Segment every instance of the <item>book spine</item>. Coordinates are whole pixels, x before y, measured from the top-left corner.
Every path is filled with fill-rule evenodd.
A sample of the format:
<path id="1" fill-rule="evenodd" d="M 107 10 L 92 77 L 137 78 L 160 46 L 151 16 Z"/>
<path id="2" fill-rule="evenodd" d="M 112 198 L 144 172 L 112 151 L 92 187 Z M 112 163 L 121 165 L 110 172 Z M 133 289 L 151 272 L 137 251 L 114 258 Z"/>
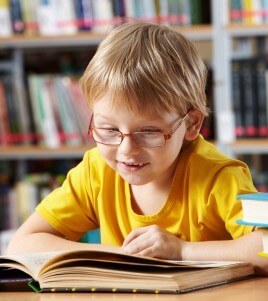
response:
<path id="1" fill-rule="evenodd" d="M 91 0 L 76 0 L 78 1 L 74 1 L 76 18 L 76 22 L 79 30 L 86 31 L 91 29 L 93 24 L 93 18 L 92 5 Z"/>
<path id="2" fill-rule="evenodd" d="M 75 8 L 73 0 L 57 0 L 56 3 L 56 13 L 57 23 L 60 34 L 64 34 L 71 35 L 75 34 L 78 32 L 78 28 L 76 20 Z"/>
<path id="3" fill-rule="evenodd" d="M 244 111 L 245 133 L 246 137 L 256 137 L 257 135 L 256 114 L 256 109 L 257 107 L 255 102 L 254 101 L 255 97 L 254 96 L 253 75 L 252 70 L 252 60 L 250 59 L 246 59 L 242 64 L 241 70 L 242 84 L 242 93 Z"/>
<path id="4" fill-rule="evenodd" d="M 245 125 L 243 111 L 243 100 L 241 92 L 242 91 L 241 72 L 241 62 L 236 60 L 235 59 L 232 63 L 232 97 L 233 107 L 235 118 L 235 134 L 237 138 L 239 138 L 244 137 L 245 133 Z"/>
<path id="5" fill-rule="evenodd" d="M 7 106 L 6 100 L 5 89 L 4 85 L 0 80 L 0 131 L 1 135 L 0 144 L 5 145 L 9 145 L 10 143 L 9 136 L 10 138 L 10 133 L 9 122 Z"/>
<path id="6" fill-rule="evenodd" d="M 264 23 L 267 23 L 268 21 L 268 0 L 262 0 L 262 18 Z"/>
<path id="7" fill-rule="evenodd" d="M 164 24 L 168 24 L 169 9 L 169 5 L 168 0 L 159 0 L 158 4 L 159 8 L 159 22 Z"/>
<path id="8" fill-rule="evenodd" d="M 255 86 L 256 96 L 257 112 L 258 134 L 259 137 L 268 137 L 268 128 L 267 117 L 266 110 L 267 112 L 266 93 L 265 87 L 266 85 L 265 76 L 266 68 L 266 64 L 265 59 L 260 58 L 256 60 L 255 65 L 254 72 L 255 70 Z"/>
<path id="9" fill-rule="evenodd" d="M 39 31 L 39 25 L 37 19 L 37 15 L 39 0 L 21 0 L 21 3 L 22 17 L 24 21 L 25 27 L 25 31 L 24 29 L 25 34 L 34 35 L 38 33 Z"/>
<path id="10" fill-rule="evenodd" d="M 57 0 L 41 0 L 38 2 L 37 9 L 37 20 L 38 24 L 39 32 L 42 35 L 56 35 L 60 34 L 60 30 L 58 26 L 57 11 Z"/>
<path id="11" fill-rule="evenodd" d="M 263 21 L 262 13 L 263 5 L 262 0 L 253 0 L 255 1 L 251 1 L 252 5 L 252 23 L 255 24 L 261 24 Z"/>
<path id="12" fill-rule="evenodd" d="M 233 23 L 241 23 L 243 22 L 242 9 L 242 0 L 230 0 L 230 22 Z"/>
<path id="13" fill-rule="evenodd" d="M 243 23 L 246 24 L 251 24 L 253 23 L 252 10 L 252 0 L 242 0 L 242 5 L 243 19 Z"/>
<path id="14" fill-rule="evenodd" d="M 113 11 L 112 0 L 100 0 L 96 1 L 92 1 L 93 15 L 93 23 L 94 25 L 92 29 L 95 31 L 103 33 L 112 28 L 113 24 Z"/>
<path id="15" fill-rule="evenodd" d="M 23 33 L 25 28 L 25 25 L 22 16 L 21 1 L 19 0 L 10 0 L 10 13 L 11 17 L 12 27 L 14 33 Z"/>
<path id="16" fill-rule="evenodd" d="M 9 1 L 7 0 L 0 0 L 0 37 L 7 37 L 12 35 L 12 26 L 11 21 L 10 10 Z"/>

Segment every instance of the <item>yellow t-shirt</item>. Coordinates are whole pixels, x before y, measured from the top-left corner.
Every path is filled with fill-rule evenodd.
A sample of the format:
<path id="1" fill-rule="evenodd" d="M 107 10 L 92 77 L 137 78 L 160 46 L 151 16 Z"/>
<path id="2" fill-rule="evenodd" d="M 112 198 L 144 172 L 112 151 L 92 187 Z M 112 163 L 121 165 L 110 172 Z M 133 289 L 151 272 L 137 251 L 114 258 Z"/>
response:
<path id="1" fill-rule="evenodd" d="M 78 240 L 86 231 L 100 227 L 101 240 L 102 244 L 120 245 L 131 230 L 140 227 L 156 224 L 187 241 L 225 240 L 239 237 L 252 231 L 252 227 L 237 225 L 236 220 L 241 218 L 241 202 L 235 199 L 237 195 L 256 191 L 252 183 L 250 172 L 245 164 L 237 160 L 231 159 L 222 154 L 211 144 L 199 136 L 197 140 L 193 142 L 181 152 L 175 173 L 171 190 L 167 200 L 159 212 L 152 215 L 138 215 L 132 210 L 131 203 L 130 187 L 120 176 L 103 161 L 97 148 L 87 151 L 81 163 L 69 171 L 66 179 L 62 186 L 51 193 L 36 208 L 37 212 L 49 223 L 66 237 L 72 240 Z"/>

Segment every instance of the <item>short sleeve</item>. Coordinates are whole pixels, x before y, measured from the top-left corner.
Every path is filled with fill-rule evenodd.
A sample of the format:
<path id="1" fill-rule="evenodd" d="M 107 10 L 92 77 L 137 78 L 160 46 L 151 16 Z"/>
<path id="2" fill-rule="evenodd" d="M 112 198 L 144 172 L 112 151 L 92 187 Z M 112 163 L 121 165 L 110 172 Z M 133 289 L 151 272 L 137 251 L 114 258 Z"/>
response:
<path id="1" fill-rule="evenodd" d="M 90 180 L 90 150 L 84 156 L 83 160 L 75 167 L 69 171 L 63 185 L 52 192 L 37 206 L 36 211 L 50 224 L 67 238 L 71 240 L 77 240 L 90 229 L 94 229 L 98 227 L 98 223 L 92 202 L 92 192 Z"/>
<path id="2" fill-rule="evenodd" d="M 237 200 L 237 194 L 251 193 L 257 191 L 253 184 L 252 179 L 248 167 L 241 162 L 241 164 L 237 163 L 232 166 L 226 166 L 220 169 L 218 173 L 215 176 L 215 183 L 211 189 L 211 192 L 209 198 L 209 202 L 215 215 L 221 218 L 225 226 L 225 228 L 230 234 L 233 239 L 237 238 L 251 232 L 254 228 L 250 226 L 246 226 L 238 225 L 235 221 L 242 218 L 242 205 L 240 200 Z"/>

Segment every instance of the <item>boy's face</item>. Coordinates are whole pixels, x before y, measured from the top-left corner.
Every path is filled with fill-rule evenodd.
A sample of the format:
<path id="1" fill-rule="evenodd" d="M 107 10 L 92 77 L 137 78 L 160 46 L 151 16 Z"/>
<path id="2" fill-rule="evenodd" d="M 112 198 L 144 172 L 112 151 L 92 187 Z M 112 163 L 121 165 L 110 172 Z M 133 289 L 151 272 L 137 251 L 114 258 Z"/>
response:
<path id="1" fill-rule="evenodd" d="M 179 153 L 180 153 L 186 130 L 185 122 L 183 122 L 176 130 L 170 139 L 166 140 L 166 144 L 164 146 L 153 148 L 139 146 L 134 141 L 131 136 L 125 136 L 120 145 L 105 145 L 97 143 L 100 152 L 105 162 L 112 168 L 120 174 L 125 181 L 132 185 L 144 185 L 150 183 L 161 185 L 171 180 L 174 174 Z M 128 110 L 122 106 L 113 107 L 110 102 L 107 96 L 106 96 L 94 103 L 93 107 L 94 127 L 121 131 L 122 133 L 127 134 L 143 131 L 162 131 L 168 133 L 174 129 L 183 116 L 179 116 L 175 113 L 163 113 L 163 116 L 146 116 L 146 112 L 142 115 Z"/>

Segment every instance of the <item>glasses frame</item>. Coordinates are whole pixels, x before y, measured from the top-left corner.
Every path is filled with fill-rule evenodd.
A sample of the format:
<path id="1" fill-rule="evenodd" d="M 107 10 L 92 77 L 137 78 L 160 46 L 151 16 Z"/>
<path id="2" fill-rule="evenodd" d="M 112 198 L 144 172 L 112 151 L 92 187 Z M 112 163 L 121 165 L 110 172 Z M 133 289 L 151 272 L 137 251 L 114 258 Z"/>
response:
<path id="1" fill-rule="evenodd" d="M 88 135 L 92 137 L 95 142 L 98 143 L 105 145 L 112 146 L 118 146 L 123 142 L 124 138 L 130 136 L 135 143 L 140 147 L 153 148 L 161 147 L 165 145 L 167 140 L 171 139 L 174 133 L 180 126 L 184 121 L 188 115 L 193 109 L 194 108 L 192 108 L 187 111 L 187 112 L 181 119 L 177 125 L 170 131 L 166 133 L 167 132 L 162 131 L 158 131 L 158 132 L 163 134 L 164 139 L 164 143 L 161 145 L 150 147 L 152 146 L 144 146 L 140 145 L 135 141 L 134 134 L 137 133 L 143 133 L 141 132 L 135 132 L 127 134 L 123 133 L 122 132 L 118 130 L 118 134 L 122 135 L 121 136 L 121 140 L 120 142 L 116 144 L 112 144 L 100 142 L 95 140 L 93 134 L 94 127 L 96 129 L 104 130 L 108 128 L 103 128 L 95 127 L 93 123 L 92 125 L 93 117 L 94 116 L 92 113 L 88 129 Z"/>

